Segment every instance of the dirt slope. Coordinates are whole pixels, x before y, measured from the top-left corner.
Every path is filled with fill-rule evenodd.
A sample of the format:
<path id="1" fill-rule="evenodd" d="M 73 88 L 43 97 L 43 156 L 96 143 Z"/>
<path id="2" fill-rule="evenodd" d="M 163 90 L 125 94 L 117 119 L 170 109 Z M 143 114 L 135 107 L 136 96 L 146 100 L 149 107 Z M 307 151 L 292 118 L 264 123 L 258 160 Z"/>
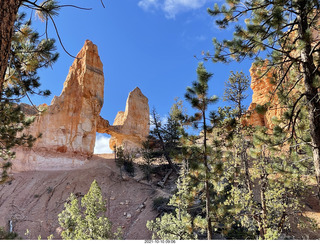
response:
<path id="1" fill-rule="evenodd" d="M 8 230 L 10 225 L 8 221 L 12 220 L 13 231 L 17 232 L 23 239 L 36 239 L 40 234 L 43 239 L 52 234 L 54 235 L 54 239 L 60 239 L 57 216 L 63 209 L 66 200 L 72 192 L 80 196 L 86 194 L 93 180 L 96 179 L 102 190 L 104 198 L 107 200 L 107 215 L 112 222 L 114 227 L 122 226 L 125 239 L 151 239 L 151 234 L 145 227 L 147 220 L 154 219 L 157 213 L 152 210 L 152 200 L 159 192 L 143 182 L 138 182 L 137 177 L 133 178 L 127 177 L 123 181 L 119 176 L 119 171 L 113 159 L 113 155 L 94 155 L 89 163 L 75 170 L 65 171 L 49 171 L 25 172 L 13 174 L 13 180 L 0 186 L 0 226 L 5 226 Z M 27 237 L 25 234 L 27 229 L 31 232 Z"/>

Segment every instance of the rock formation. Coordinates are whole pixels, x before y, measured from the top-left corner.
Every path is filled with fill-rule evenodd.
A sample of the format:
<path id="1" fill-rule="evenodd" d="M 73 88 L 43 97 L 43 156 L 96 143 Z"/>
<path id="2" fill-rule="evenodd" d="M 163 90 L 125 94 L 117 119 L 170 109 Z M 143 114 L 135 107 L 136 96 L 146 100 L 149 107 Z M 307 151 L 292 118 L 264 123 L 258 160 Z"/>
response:
<path id="1" fill-rule="evenodd" d="M 273 127 L 272 121 L 272 117 L 276 116 L 280 118 L 281 114 L 284 112 L 279 103 L 277 95 L 274 95 L 275 85 L 271 82 L 272 78 L 272 71 L 267 72 L 267 74 L 263 75 L 267 70 L 267 60 L 261 67 L 257 67 L 254 63 L 250 69 L 251 83 L 251 87 L 253 91 L 252 101 L 248 109 L 246 117 L 242 120 L 244 125 L 260 126 L 264 126 L 270 129 Z M 270 103 L 270 106 L 268 106 L 268 110 L 264 113 L 260 114 L 255 110 L 257 105 L 263 105 L 267 103 Z"/>
<path id="2" fill-rule="evenodd" d="M 112 134 L 111 145 L 111 149 L 115 145 L 127 148 L 132 148 L 141 147 L 141 143 L 149 132 L 149 111 L 148 100 L 141 92 L 139 88 L 137 88 L 129 94 L 125 112 L 119 112 L 112 127 L 108 121 L 100 117 L 100 111 L 103 105 L 104 93 L 104 81 L 103 66 L 98 54 L 97 46 L 90 41 L 86 41 L 84 46 L 78 54 L 70 69 L 61 94 L 59 97 L 54 97 L 50 106 L 44 105 L 40 105 L 46 111 L 37 116 L 35 121 L 28 130 L 27 133 L 36 136 L 41 133 L 42 137 L 36 141 L 32 148 L 16 148 L 16 158 L 13 164 L 13 170 L 18 171 L 45 169 L 49 170 L 54 169 L 68 169 L 85 163 L 93 154 L 96 136 L 96 132 Z M 23 110 L 30 114 L 30 106 L 24 105 Z"/>
<path id="3" fill-rule="evenodd" d="M 130 150 L 141 147 L 141 143 L 145 140 L 149 133 L 149 111 L 148 100 L 142 93 L 138 87 L 129 93 L 129 95 L 127 99 L 125 111 L 119 111 L 114 121 L 113 126 L 108 125 L 108 122 L 101 118 L 97 126 L 97 132 L 110 134 L 112 137 L 110 140 L 109 145 L 112 150 L 118 146 L 123 146 L 126 150 Z"/>
<path id="4" fill-rule="evenodd" d="M 286 110 L 280 106 L 279 100 L 276 94 L 273 94 L 276 88 L 275 84 L 272 84 L 271 82 L 274 69 L 272 67 L 266 74 L 268 62 L 267 59 L 262 66 L 257 67 L 254 63 L 250 69 L 251 81 L 251 87 L 253 91 L 252 102 L 249 107 L 248 110 L 247 118 L 243 120 L 243 124 L 249 124 L 255 126 L 264 126 L 270 129 L 274 127 L 271 121 L 272 117 L 277 116 L 279 119 L 284 112 Z M 313 46 L 318 44 L 320 40 L 320 32 L 314 27 L 311 31 L 313 42 Z M 269 103 L 268 109 L 265 114 L 259 114 L 254 110 L 258 104 L 262 105 Z M 298 49 L 293 49 L 290 53 L 291 57 L 299 57 L 300 54 Z M 298 32 L 294 31 L 288 36 L 288 40 L 295 40 Z M 295 93 L 297 90 L 293 89 L 291 93 Z M 320 24 L 319 20 L 317 24 Z"/>
<path id="5" fill-rule="evenodd" d="M 55 96 L 43 115 L 38 117 L 32 127 L 32 131 L 38 133 L 43 133 L 41 139 L 36 141 L 35 148 L 44 148 L 63 153 L 70 152 L 80 153 L 82 155 L 91 155 L 93 151 L 95 143 L 96 125 L 99 114 L 103 104 L 104 94 L 104 82 L 103 67 L 99 57 L 97 48 L 91 41 L 86 41 L 84 46 L 80 51 L 70 69 L 61 94 L 59 97 Z"/>
<path id="6" fill-rule="evenodd" d="M 50 106 L 42 105 L 42 108 L 46 108 L 45 112 L 38 116 L 27 132 L 35 136 L 41 133 L 42 137 L 36 141 L 32 149 L 21 148 L 17 148 L 15 161 L 13 165 L 13 169 L 18 171 L 44 168 L 53 169 L 63 167 L 65 164 L 66 167 L 84 163 L 86 157 L 92 155 L 95 143 L 97 119 L 103 104 L 104 92 L 104 83 L 103 66 L 98 54 L 97 47 L 90 41 L 86 41 L 84 46 L 78 54 L 77 57 L 70 68 L 61 95 L 53 98 Z"/>

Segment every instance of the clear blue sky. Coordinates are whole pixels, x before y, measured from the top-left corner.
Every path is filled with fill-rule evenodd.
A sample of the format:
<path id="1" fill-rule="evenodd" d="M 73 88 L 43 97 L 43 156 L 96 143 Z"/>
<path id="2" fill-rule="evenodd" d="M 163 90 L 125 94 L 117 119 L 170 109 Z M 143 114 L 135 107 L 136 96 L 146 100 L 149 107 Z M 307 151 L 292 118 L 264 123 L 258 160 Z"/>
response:
<path id="1" fill-rule="evenodd" d="M 87 38 L 97 45 L 100 57 L 104 66 L 105 82 L 105 97 L 101 115 L 112 123 L 118 111 L 124 110 L 127 96 L 137 85 L 148 98 L 150 108 L 155 107 L 160 116 L 165 116 L 174 102 L 175 97 L 183 98 L 186 89 L 196 77 L 196 69 L 199 61 L 193 55 L 200 57 L 202 51 L 213 51 L 212 38 L 216 36 L 220 39 L 231 38 L 233 31 L 219 30 L 216 26 L 213 18 L 208 15 L 206 9 L 214 6 L 215 0 L 104 0 L 105 8 L 101 5 L 100 0 L 61 0 L 61 4 L 74 4 L 78 6 L 92 8 L 92 10 L 87 11 L 71 8 L 63 8 L 55 19 L 57 25 L 65 47 L 72 55 L 76 55 L 82 47 Z M 62 50 L 61 46 L 57 43 L 58 50 L 60 57 L 58 61 L 53 67 L 40 72 L 42 88 L 51 90 L 52 94 L 49 98 L 33 97 L 35 104 L 50 103 L 54 95 L 60 95 L 64 82 L 73 59 Z M 224 83 L 228 78 L 231 70 L 242 71 L 248 75 L 251 61 L 227 64 L 215 64 L 209 61 L 204 64 L 208 71 L 214 73 L 210 86 L 211 94 L 221 98 L 221 102 L 215 106 L 223 105 L 222 100 Z M 40 34 L 44 32 L 45 25 L 38 20 L 32 15 L 33 22 Z M 49 36 L 57 39 L 53 27 L 49 25 Z M 251 101 L 251 92 L 247 103 Z M 190 115 L 192 110 L 188 108 Z"/>

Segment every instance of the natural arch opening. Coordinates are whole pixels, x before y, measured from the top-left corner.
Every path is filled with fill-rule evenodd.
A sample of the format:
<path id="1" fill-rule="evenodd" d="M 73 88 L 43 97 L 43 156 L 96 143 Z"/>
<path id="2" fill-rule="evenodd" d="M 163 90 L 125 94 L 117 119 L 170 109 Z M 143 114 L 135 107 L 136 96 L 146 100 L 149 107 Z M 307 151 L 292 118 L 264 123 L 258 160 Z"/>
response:
<path id="1" fill-rule="evenodd" d="M 109 146 L 109 141 L 111 137 L 111 136 L 107 134 L 97 133 L 96 132 L 96 137 L 94 150 L 94 154 L 108 154 L 113 153 L 113 149 L 112 151 Z"/>

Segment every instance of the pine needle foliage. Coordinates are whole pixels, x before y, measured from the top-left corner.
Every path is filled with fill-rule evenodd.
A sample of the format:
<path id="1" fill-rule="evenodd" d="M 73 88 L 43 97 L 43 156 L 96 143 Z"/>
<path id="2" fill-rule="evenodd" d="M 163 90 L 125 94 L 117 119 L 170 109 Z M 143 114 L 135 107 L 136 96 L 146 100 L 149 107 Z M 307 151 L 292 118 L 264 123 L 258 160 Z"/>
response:
<path id="1" fill-rule="evenodd" d="M 101 189 L 98 184 L 96 180 L 94 180 L 87 194 L 79 201 L 77 197 L 72 193 L 65 204 L 65 208 L 58 216 L 59 223 L 63 230 L 60 236 L 65 240 L 95 240 L 120 239 L 120 231 L 118 228 L 118 232 L 114 233 L 112 231 L 112 224 L 106 216 L 106 203 L 102 196 Z"/>
<path id="2" fill-rule="evenodd" d="M 257 66 L 265 63 L 265 69 L 261 72 L 261 77 L 268 75 L 271 82 L 275 87 L 271 94 L 271 99 L 279 91 L 285 91 L 279 96 L 293 98 L 292 103 L 284 103 L 283 106 L 289 110 L 287 114 L 289 123 L 287 127 L 293 131 L 299 124 L 300 111 L 304 109 L 307 113 L 311 141 L 309 145 L 312 151 L 313 167 L 318 186 L 318 195 L 320 199 L 320 101 L 319 94 L 320 82 L 319 55 L 320 47 L 318 39 L 320 15 L 319 1 L 307 0 L 264 1 L 252 0 L 243 2 L 238 0 L 228 0 L 220 7 L 217 3 L 212 9 L 208 9 L 209 14 L 216 18 L 216 24 L 223 29 L 230 27 L 234 23 L 233 36 L 232 40 L 220 40 L 214 38 L 215 53 L 207 55 L 206 59 L 210 58 L 215 62 L 229 62 L 233 60 L 241 61 L 247 58 L 255 59 Z M 299 96 L 293 96 L 297 90 L 301 92 Z M 289 137 L 296 137 L 295 133 L 290 133 Z M 288 80 L 291 87 L 286 90 Z"/>
<path id="3" fill-rule="evenodd" d="M 202 133 L 201 140 L 201 146 L 198 150 L 198 155 L 197 170 L 193 171 L 200 182 L 198 185 L 204 193 L 205 211 L 205 216 L 207 238 L 208 240 L 212 239 L 213 230 L 212 225 L 211 205 L 212 197 L 210 191 L 212 185 L 210 181 L 213 171 L 210 164 L 215 162 L 214 158 L 209 160 L 210 148 L 207 141 L 208 140 L 207 135 L 213 129 L 210 125 L 210 121 L 207 121 L 210 113 L 208 111 L 209 105 L 216 103 L 218 99 L 217 96 L 208 96 L 209 88 L 209 81 L 213 74 L 208 72 L 207 71 L 204 66 L 203 63 L 199 63 L 196 71 L 197 73 L 197 80 L 193 82 L 191 87 L 187 87 L 187 91 L 185 95 L 186 99 L 197 112 L 189 118 L 191 122 L 195 128 L 201 128 Z"/>
<path id="4" fill-rule="evenodd" d="M 153 232 L 153 239 L 159 238 L 163 240 L 193 240 L 197 239 L 197 235 L 194 231 L 193 224 L 193 219 L 191 215 L 188 210 L 190 201 L 189 196 L 190 186 L 182 168 L 181 175 L 177 183 L 178 192 L 170 199 L 169 205 L 175 207 L 174 212 L 172 213 L 166 213 L 162 216 L 153 220 L 147 222 L 147 228 Z"/>
<path id="5" fill-rule="evenodd" d="M 18 104 L 22 98 L 30 98 L 29 95 L 35 95 L 47 96 L 50 94 L 49 90 L 40 90 L 40 79 L 37 73 L 40 68 L 46 68 L 51 66 L 57 59 L 59 55 L 55 52 L 55 41 L 52 39 L 41 39 L 38 33 L 32 29 L 30 20 L 25 21 L 25 14 L 19 14 L 14 27 L 14 32 L 11 43 L 11 47 L 5 81 L 1 88 L 0 99 L 0 153 L 2 174 L 0 182 L 4 182 L 8 176 L 7 171 L 12 165 L 11 161 L 15 156 L 14 147 L 19 146 L 24 146 L 31 147 L 36 139 L 42 135 L 30 135 L 22 132 L 31 125 L 35 118 L 24 114 Z M 35 108 L 35 113 L 41 112 Z"/>

